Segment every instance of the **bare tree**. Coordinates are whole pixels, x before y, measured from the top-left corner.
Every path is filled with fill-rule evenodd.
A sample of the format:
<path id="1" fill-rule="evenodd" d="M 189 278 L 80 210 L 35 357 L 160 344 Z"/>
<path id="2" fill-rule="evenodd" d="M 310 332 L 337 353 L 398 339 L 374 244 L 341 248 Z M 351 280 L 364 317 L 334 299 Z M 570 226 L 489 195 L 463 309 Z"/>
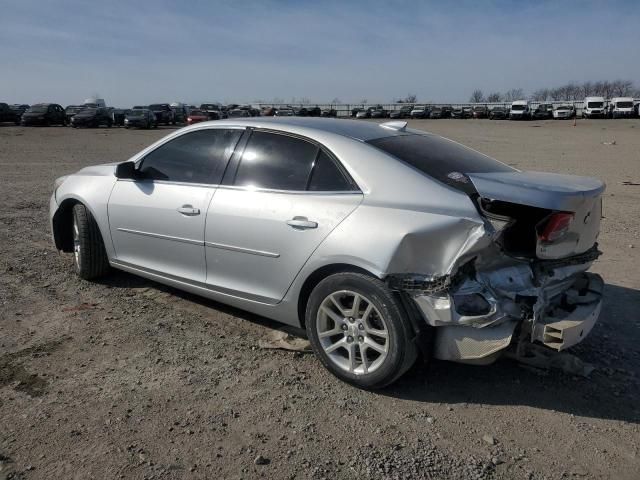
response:
<path id="1" fill-rule="evenodd" d="M 338 98 L 336 97 L 332 99 L 331 104 L 342 104 L 342 101 Z"/>
<path id="2" fill-rule="evenodd" d="M 512 102 L 516 100 L 522 99 L 524 98 L 524 94 L 523 89 L 519 88 L 513 88 L 515 89 L 511 89 L 504 93 L 503 98 L 504 102 Z"/>
<path id="3" fill-rule="evenodd" d="M 361 99 L 360 102 L 360 103 L 364 105 L 368 103 L 368 99 L 364 98 L 365 99 Z"/>
<path id="4" fill-rule="evenodd" d="M 408 94 L 407 95 L 404 99 L 404 103 L 415 103 L 417 100 L 417 95 L 415 94 L 410 94 L 412 93 Z"/>
<path id="5" fill-rule="evenodd" d="M 502 97 L 500 93 L 496 92 L 492 92 L 486 97 L 486 101 L 488 102 L 495 103 L 500 102 L 502 99 Z"/>
<path id="6" fill-rule="evenodd" d="M 542 88 L 542 89 L 535 90 L 531 96 L 531 100 L 536 101 L 545 101 L 549 99 L 550 93 L 548 88 Z"/>
<path id="7" fill-rule="evenodd" d="M 622 97 L 623 96 L 629 96 L 633 90 L 633 82 L 626 80 L 615 80 L 612 84 L 612 90 L 614 95 Z"/>
<path id="8" fill-rule="evenodd" d="M 478 89 L 477 89 L 472 92 L 469 102 L 474 103 L 479 103 L 484 101 L 484 96 L 482 90 Z"/>

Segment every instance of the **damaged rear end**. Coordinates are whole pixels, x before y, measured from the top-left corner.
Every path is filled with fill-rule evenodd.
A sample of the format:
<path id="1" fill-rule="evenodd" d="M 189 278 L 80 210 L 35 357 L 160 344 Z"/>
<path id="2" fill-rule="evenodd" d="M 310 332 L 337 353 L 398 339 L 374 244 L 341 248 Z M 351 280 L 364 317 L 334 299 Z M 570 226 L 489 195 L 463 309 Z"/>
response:
<path id="1" fill-rule="evenodd" d="M 603 281 L 601 277 L 587 271 L 600 254 L 596 244 L 602 213 L 603 183 L 595 179 L 562 175 L 525 172 L 503 172 L 466 175 L 476 191 L 472 197 L 486 222 L 485 231 L 491 238 L 491 243 L 460 265 L 456 266 L 447 289 L 434 292 L 414 293 L 413 297 L 430 325 L 441 327 L 436 333 L 435 356 L 441 359 L 481 363 L 491 363 L 517 336 L 519 341 L 539 342 L 558 351 L 571 347 L 584 339 L 598 319 L 602 301 Z"/>
<path id="2" fill-rule="evenodd" d="M 602 213 L 603 182 L 593 178 L 534 172 L 523 172 L 507 167 L 492 167 L 473 150 L 467 163 L 480 165 L 479 169 L 461 170 L 467 165 L 458 162 L 459 171 L 438 170 L 396 151 L 390 152 L 438 180 L 466 193 L 477 208 L 483 223 L 482 232 L 469 237 L 464 248 L 443 271 L 432 274 L 391 273 L 386 281 L 414 303 L 426 322 L 435 329 L 434 356 L 439 359 L 481 364 L 492 363 L 510 344 L 539 343 L 557 351 L 566 349 L 582 341 L 594 326 L 601 309 L 603 286 L 603 278 L 587 271 L 600 254 L 597 243 Z M 468 154 L 455 144 L 456 160 L 440 157 L 441 164 L 455 164 L 461 154 Z"/>

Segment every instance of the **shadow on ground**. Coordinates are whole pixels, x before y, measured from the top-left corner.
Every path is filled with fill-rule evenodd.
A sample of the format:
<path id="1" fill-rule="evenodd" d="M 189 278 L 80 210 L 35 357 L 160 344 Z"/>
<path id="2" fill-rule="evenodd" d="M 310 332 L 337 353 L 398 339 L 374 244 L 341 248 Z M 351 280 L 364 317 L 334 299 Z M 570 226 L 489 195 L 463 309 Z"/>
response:
<path id="1" fill-rule="evenodd" d="M 587 378 L 572 376 L 559 371 L 545 371 L 526 368 L 514 361 L 505 359 L 488 366 L 475 366 L 440 361 L 420 362 L 397 383 L 378 393 L 390 397 L 427 403 L 494 405 L 523 405 L 535 408 L 568 413 L 578 416 L 640 423 L 640 411 L 636 399 L 640 393 L 638 382 L 640 375 L 640 356 L 636 346 L 640 340 L 639 325 L 636 314 L 640 305 L 640 291 L 608 284 L 605 288 L 605 300 L 599 323 L 584 342 L 569 351 L 597 369 Z M 192 302 L 260 325 L 270 329 L 283 329 L 282 324 L 232 307 L 122 272 L 115 272 L 100 282 L 114 288 L 155 288 Z M 305 336 L 304 330 L 286 327 L 292 335 Z"/>

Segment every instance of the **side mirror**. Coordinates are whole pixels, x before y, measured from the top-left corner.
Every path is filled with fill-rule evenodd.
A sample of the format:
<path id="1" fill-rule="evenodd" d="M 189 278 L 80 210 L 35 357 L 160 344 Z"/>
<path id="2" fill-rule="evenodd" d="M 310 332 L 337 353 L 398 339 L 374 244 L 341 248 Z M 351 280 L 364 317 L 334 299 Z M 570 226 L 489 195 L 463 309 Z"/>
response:
<path id="1" fill-rule="evenodd" d="M 115 176 L 119 179 L 135 179 L 138 177 L 138 173 L 135 167 L 135 162 L 128 161 L 118 164 L 116 167 Z"/>

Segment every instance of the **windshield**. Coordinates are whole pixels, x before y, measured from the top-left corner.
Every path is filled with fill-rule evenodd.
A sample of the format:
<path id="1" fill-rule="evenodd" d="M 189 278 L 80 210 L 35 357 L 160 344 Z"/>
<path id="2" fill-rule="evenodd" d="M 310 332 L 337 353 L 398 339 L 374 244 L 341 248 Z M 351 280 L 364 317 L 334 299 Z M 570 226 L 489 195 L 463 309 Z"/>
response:
<path id="1" fill-rule="evenodd" d="M 200 108 L 204 110 L 219 110 L 219 106 L 214 104 L 202 104 Z"/>
<path id="2" fill-rule="evenodd" d="M 168 105 L 160 104 L 153 104 L 149 106 L 150 111 L 151 110 L 162 110 L 166 108 L 167 106 Z"/>
<path id="3" fill-rule="evenodd" d="M 470 187 L 460 174 L 499 172 L 511 172 L 516 170 L 498 161 L 455 142 L 435 135 L 420 135 L 416 134 L 387 137 L 371 140 L 367 142 L 415 168 L 425 174 L 433 178 L 456 188 L 464 190 Z"/>
<path id="4" fill-rule="evenodd" d="M 98 110 L 95 108 L 84 108 L 78 113 L 87 114 L 93 114 Z"/>
<path id="5" fill-rule="evenodd" d="M 590 108 L 602 108 L 604 105 L 604 103 L 602 102 L 588 102 L 587 107 Z"/>
<path id="6" fill-rule="evenodd" d="M 190 113 L 191 116 L 205 116 L 208 115 L 204 112 L 200 110 L 192 110 Z"/>
<path id="7" fill-rule="evenodd" d="M 629 108 L 633 107 L 633 102 L 627 101 L 616 102 L 616 108 Z"/>
<path id="8" fill-rule="evenodd" d="M 524 111 L 525 109 L 525 105 L 512 105 L 511 109 L 515 111 Z"/>
<path id="9" fill-rule="evenodd" d="M 566 105 L 561 105 L 557 107 L 557 110 L 569 110 L 573 107 Z"/>
<path id="10" fill-rule="evenodd" d="M 46 113 L 48 109 L 48 106 L 46 105 L 35 105 L 37 106 L 32 106 L 29 110 L 30 113 Z"/>

